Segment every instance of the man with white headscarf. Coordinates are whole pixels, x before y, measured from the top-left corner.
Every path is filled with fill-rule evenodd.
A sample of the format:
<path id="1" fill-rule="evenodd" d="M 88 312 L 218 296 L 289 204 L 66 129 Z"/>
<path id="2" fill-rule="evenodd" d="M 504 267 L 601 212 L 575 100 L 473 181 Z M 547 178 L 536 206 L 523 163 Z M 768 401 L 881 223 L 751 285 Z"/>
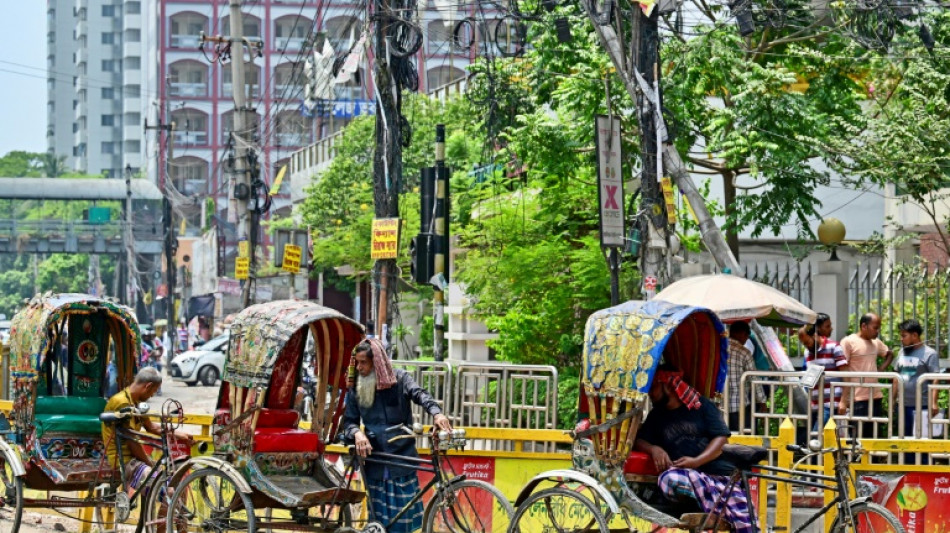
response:
<path id="1" fill-rule="evenodd" d="M 418 458 L 414 439 L 389 440 L 401 434 L 390 429 L 401 424 L 412 425 L 411 403 L 416 403 L 434 417 L 433 425 L 438 429 L 451 430 L 451 424 L 431 395 L 417 384 L 408 373 L 400 369 L 394 370 L 382 344 L 378 339 L 367 339 L 353 350 L 353 362 L 358 374 L 355 385 L 347 394 L 342 427 L 345 436 L 355 442 L 357 451 L 363 458 L 375 451 Z M 372 504 L 374 520 L 386 525 L 412 498 L 418 490 L 418 478 L 415 469 L 367 462 L 363 472 Z M 398 522 L 388 529 L 388 533 L 410 533 L 421 528 L 423 508 L 420 499 Z"/>

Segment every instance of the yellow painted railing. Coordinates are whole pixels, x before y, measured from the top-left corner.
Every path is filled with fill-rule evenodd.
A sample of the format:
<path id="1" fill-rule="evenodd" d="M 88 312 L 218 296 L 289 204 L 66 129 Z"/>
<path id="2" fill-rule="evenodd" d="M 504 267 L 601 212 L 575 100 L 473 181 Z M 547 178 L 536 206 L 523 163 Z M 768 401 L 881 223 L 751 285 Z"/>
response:
<path id="1" fill-rule="evenodd" d="M 520 489 L 531 477 L 546 470 L 569 467 L 571 438 L 566 432 L 558 430 L 539 430 L 496 428 L 466 428 L 467 435 L 472 442 L 472 448 L 450 454 L 471 458 L 475 461 L 488 458 L 493 459 L 496 465 L 495 483 L 508 498 L 514 499 Z M 854 472 L 903 472 L 926 469 L 931 472 L 950 472 L 950 466 L 920 466 L 871 463 L 870 455 L 915 453 L 950 454 L 950 440 L 914 439 L 862 439 L 861 445 L 867 452 L 859 463 L 851 465 Z M 768 530 L 768 493 L 775 494 L 773 529 L 790 531 L 792 512 L 792 486 L 786 483 L 759 479 L 757 506 L 761 531 Z M 776 437 L 733 435 L 729 442 L 740 444 L 763 446 L 772 451 L 773 465 L 782 468 L 791 468 L 794 462 L 793 454 L 785 448 L 796 441 L 795 425 L 787 419 L 781 426 Z M 197 440 L 211 442 L 211 415 L 185 415 L 184 422 L 193 428 Z M 562 450 L 551 453 L 525 451 L 525 444 L 537 442 L 557 443 Z M 835 427 L 833 421 L 825 429 L 823 437 L 827 447 L 835 443 Z M 834 464 L 832 456 L 826 456 L 823 466 L 816 468 L 829 476 L 834 476 Z M 489 442 L 501 442 L 511 450 L 477 449 L 481 447 L 494 448 Z M 12 401 L 0 401 L 0 411 L 8 414 L 12 407 Z M 344 446 L 330 445 L 326 451 L 341 454 L 346 453 Z M 825 516 L 824 522 L 827 530 L 834 518 L 834 510 Z M 833 499 L 834 493 L 825 492 L 825 504 Z M 499 465 L 504 465 L 505 474 L 500 472 Z M 507 474 L 516 471 L 517 475 Z"/>

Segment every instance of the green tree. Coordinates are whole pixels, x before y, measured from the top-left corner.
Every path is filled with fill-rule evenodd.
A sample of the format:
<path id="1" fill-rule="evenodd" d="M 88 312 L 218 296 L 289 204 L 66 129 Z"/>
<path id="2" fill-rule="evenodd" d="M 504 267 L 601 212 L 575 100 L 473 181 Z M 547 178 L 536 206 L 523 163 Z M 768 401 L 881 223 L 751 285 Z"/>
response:
<path id="1" fill-rule="evenodd" d="M 867 111 L 853 122 L 840 124 L 849 134 L 843 138 L 815 139 L 831 154 L 834 168 L 847 178 L 845 184 L 855 186 L 868 182 L 883 187 L 893 183 L 900 202 L 918 206 L 929 220 L 940 237 L 936 244 L 950 254 L 950 235 L 945 205 L 950 195 L 950 104 L 950 64 L 932 59 L 915 34 L 898 35 L 893 46 L 902 54 L 876 57 L 868 66 L 867 81 L 869 92 Z M 944 49 L 950 45 L 950 13 L 943 11 L 926 17 L 926 23 L 931 27 L 938 48 Z"/>

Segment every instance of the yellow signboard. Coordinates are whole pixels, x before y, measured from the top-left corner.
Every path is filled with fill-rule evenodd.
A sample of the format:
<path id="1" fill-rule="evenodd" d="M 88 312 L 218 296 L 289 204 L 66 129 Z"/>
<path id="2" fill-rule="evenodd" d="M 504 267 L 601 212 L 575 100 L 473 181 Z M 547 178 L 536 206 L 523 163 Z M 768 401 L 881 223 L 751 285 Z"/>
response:
<path id="1" fill-rule="evenodd" d="M 371 257 L 373 260 L 390 259 L 397 259 L 400 222 L 398 218 L 385 218 L 383 219 L 374 219 L 372 226 L 372 240 Z"/>
<path id="2" fill-rule="evenodd" d="M 240 257 L 236 259 L 235 270 L 235 278 L 239 280 L 244 280 L 248 279 L 249 275 L 249 257 Z"/>
<path id="3" fill-rule="evenodd" d="M 293 244 L 286 244 L 284 248 L 282 264 L 282 270 L 295 274 L 299 273 L 301 261 L 302 253 L 301 247 Z"/>
<path id="4" fill-rule="evenodd" d="M 238 242 L 239 254 L 239 258 L 249 258 L 249 242 L 246 240 L 242 240 Z"/>

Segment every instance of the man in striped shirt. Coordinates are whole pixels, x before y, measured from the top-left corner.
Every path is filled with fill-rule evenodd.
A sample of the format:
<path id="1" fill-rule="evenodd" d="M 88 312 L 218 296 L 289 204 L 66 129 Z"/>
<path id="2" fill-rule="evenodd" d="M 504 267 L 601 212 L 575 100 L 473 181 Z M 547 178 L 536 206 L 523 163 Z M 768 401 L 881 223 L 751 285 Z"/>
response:
<path id="1" fill-rule="evenodd" d="M 833 327 L 829 315 L 822 313 L 818 313 L 816 323 L 810 326 L 803 327 L 799 334 L 800 339 L 806 348 L 806 366 L 815 365 L 823 367 L 825 371 L 839 371 L 849 363 L 840 345 L 831 338 Z M 812 391 L 813 431 L 821 431 L 831 415 L 833 408 L 841 398 L 842 392 L 841 387 L 834 386 L 834 380 L 824 376 L 824 388 L 821 392 L 817 388 Z M 823 416 L 818 418 L 819 406 L 821 399 L 823 404 Z"/>

